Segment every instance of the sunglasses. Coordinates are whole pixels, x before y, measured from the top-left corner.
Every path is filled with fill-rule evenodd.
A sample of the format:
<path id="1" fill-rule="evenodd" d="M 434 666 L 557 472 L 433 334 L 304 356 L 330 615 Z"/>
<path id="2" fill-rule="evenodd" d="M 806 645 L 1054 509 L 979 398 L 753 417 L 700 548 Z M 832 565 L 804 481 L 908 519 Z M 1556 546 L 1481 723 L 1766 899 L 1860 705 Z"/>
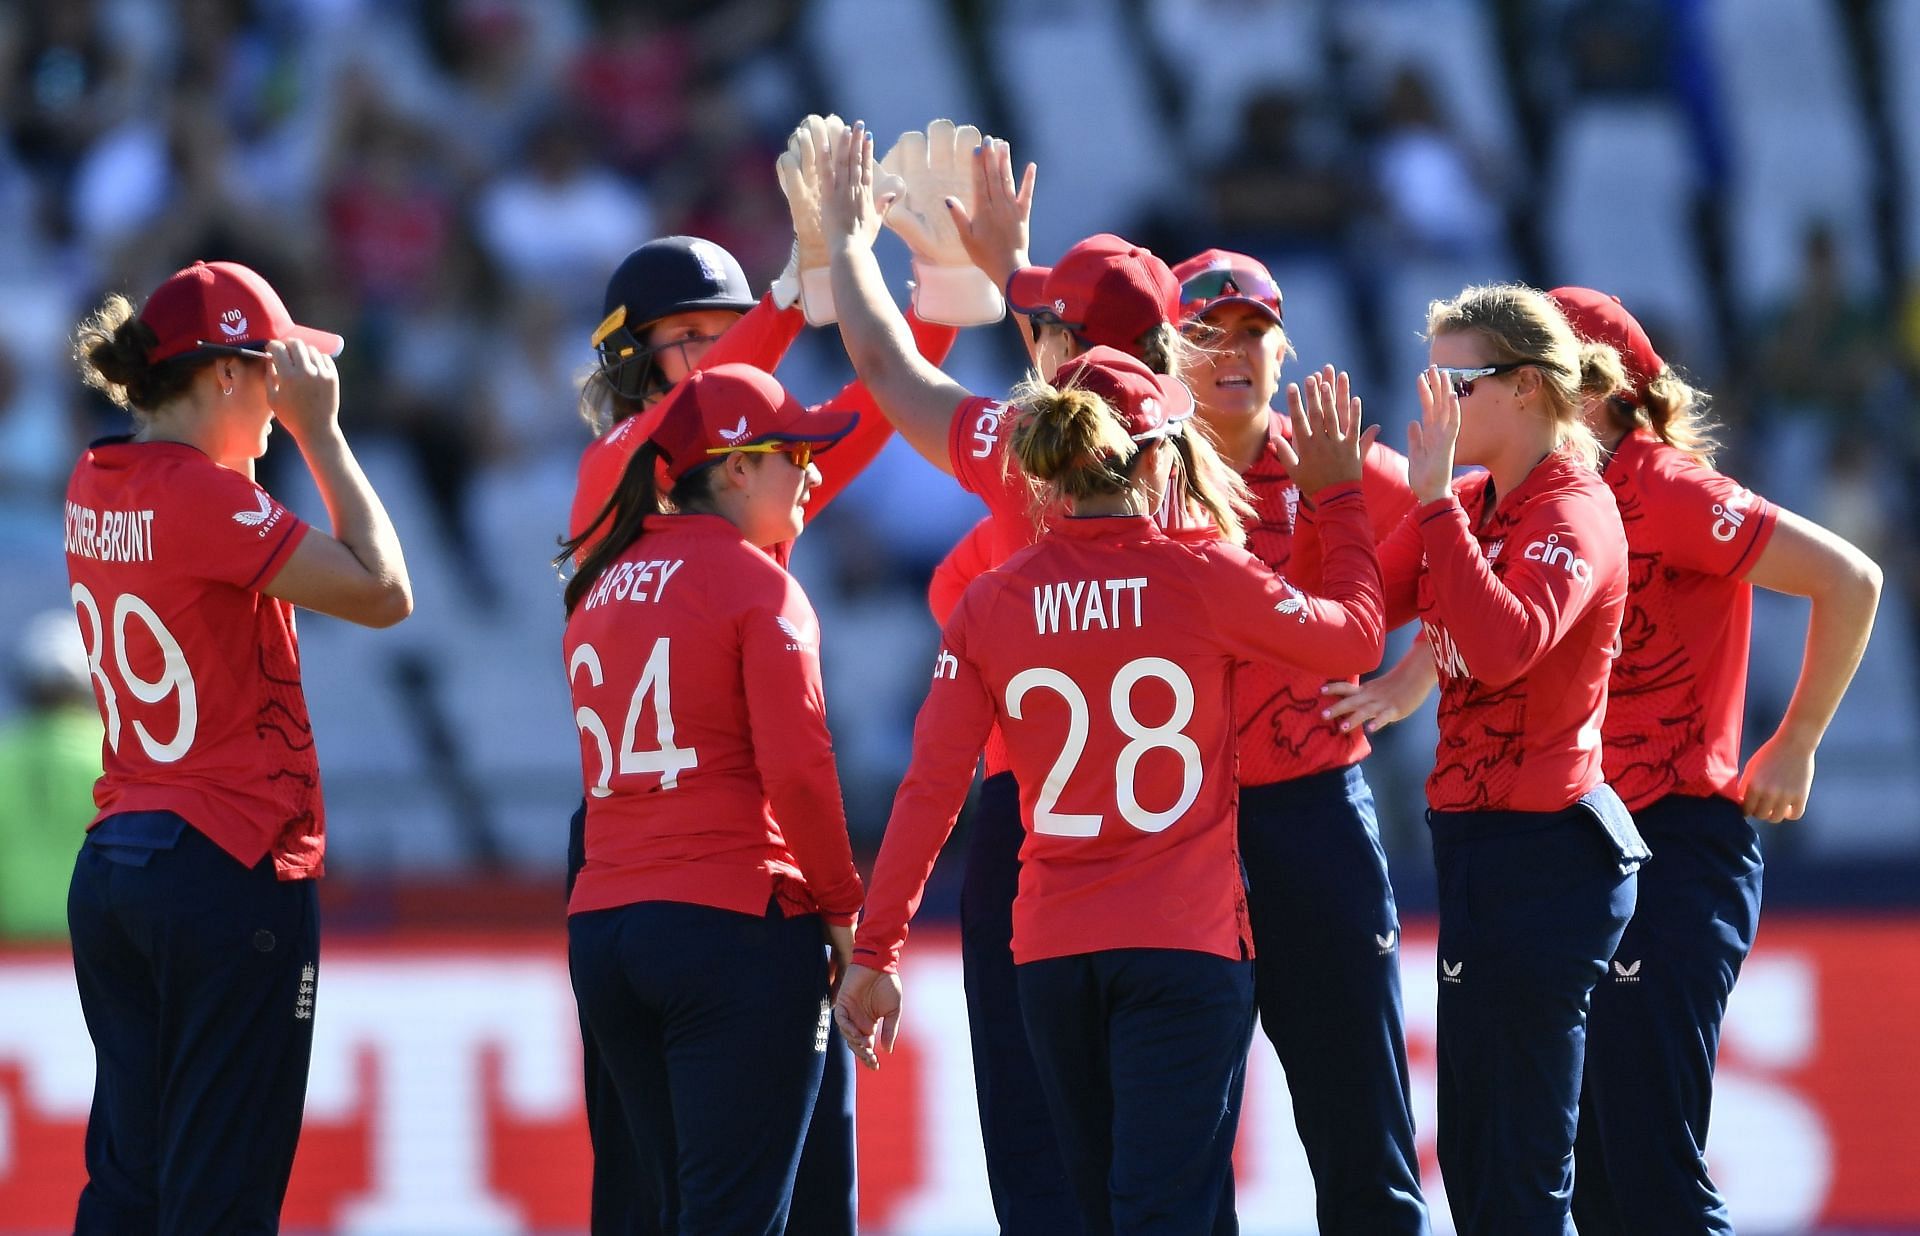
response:
<path id="1" fill-rule="evenodd" d="M 1058 314 L 1048 310 L 1037 310 L 1027 314 L 1030 324 L 1036 327 L 1056 327 L 1076 333 L 1084 329 L 1086 323 L 1067 321 Z"/>
<path id="2" fill-rule="evenodd" d="M 1282 312 L 1282 297 L 1280 289 L 1269 275 L 1256 270 L 1229 267 L 1202 271 L 1183 282 L 1179 291 L 1183 313 L 1191 313 L 1222 297 L 1239 297 L 1265 304 L 1277 314 Z"/>
<path id="3" fill-rule="evenodd" d="M 734 452 L 771 454 L 782 453 L 787 455 L 796 468 L 804 471 L 810 464 L 816 449 L 815 445 L 810 443 L 799 444 L 777 441 L 768 441 L 739 446 L 728 446 L 708 448 L 705 454 L 712 456 L 729 454 Z"/>
<path id="4" fill-rule="evenodd" d="M 1511 372 L 1536 362 L 1524 360 L 1514 362 L 1468 368 L 1439 366 L 1438 371 L 1451 386 L 1454 393 L 1458 398 L 1465 398 L 1471 395 L 1475 385 L 1480 379 Z"/>

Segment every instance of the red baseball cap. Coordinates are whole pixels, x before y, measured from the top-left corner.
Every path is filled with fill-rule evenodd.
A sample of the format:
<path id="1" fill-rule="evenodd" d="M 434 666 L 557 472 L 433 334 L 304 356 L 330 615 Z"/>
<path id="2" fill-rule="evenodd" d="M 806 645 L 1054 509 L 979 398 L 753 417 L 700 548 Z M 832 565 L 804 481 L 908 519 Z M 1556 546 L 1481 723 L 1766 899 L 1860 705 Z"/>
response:
<path id="1" fill-rule="evenodd" d="M 235 262 L 197 262 L 171 276 L 150 295 L 138 316 L 159 338 L 147 356 L 152 364 L 204 348 L 235 349 L 260 353 L 267 342 L 300 339 L 330 356 L 339 354 L 345 343 L 340 335 L 296 324 L 273 288 L 257 272 Z"/>
<path id="2" fill-rule="evenodd" d="M 1090 345 L 1106 345 L 1131 353 L 1139 347 L 1139 338 L 1157 325 L 1179 321 L 1179 285 L 1165 263 L 1149 251 L 1115 235 L 1102 233 L 1077 242 L 1053 267 L 1028 266 L 1015 272 L 1008 281 L 1007 299 L 1018 312 L 1055 319 Z"/>
<path id="3" fill-rule="evenodd" d="M 696 371 L 680 381 L 658 407 L 659 421 L 650 436 L 667 458 L 667 475 L 672 481 L 730 451 L 767 444 L 813 444 L 817 453 L 836 443 L 856 425 L 859 413 L 806 408 L 772 376 L 749 364 L 733 363 Z"/>
<path id="4" fill-rule="evenodd" d="M 1180 285 L 1180 309 L 1184 322 L 1197 319 L 1215 307 L 1226 304 L 1246 304 L 1258 308 L 1277 325 L 1283 325 L 1283 300 L 1281 291 L 1269 270 L 1258 260 L 1242 254 L 1219 249 L 1208 249 L 1173 267 L 1171 272 Z"/>
<path id="5" fill-rule="evenodd" d="M 1153 373 L 1140 359 L 1113 347 L 1097 345 L 1059 366 L 1051 380 L 1056 388 L 1076 387 L 1096 394 L 1118 414 L 1133 441 L 1140 442 L 1166 437 L 1193 414 L 1196 406 L 1191 392 L 1179 378 Z"/>
<path id="6" fill-rule="evenodd" d="M 1648 335 L 1617 297 L 1584 287 L 1568 286 L 1551 290 L 1547 295 L 1558 306 L 1576 335 L 1586 341 L 1610 345 L 1618 352 L 1636 393 L 1642 392 L 1667 366 L 1654 348 Z"/>

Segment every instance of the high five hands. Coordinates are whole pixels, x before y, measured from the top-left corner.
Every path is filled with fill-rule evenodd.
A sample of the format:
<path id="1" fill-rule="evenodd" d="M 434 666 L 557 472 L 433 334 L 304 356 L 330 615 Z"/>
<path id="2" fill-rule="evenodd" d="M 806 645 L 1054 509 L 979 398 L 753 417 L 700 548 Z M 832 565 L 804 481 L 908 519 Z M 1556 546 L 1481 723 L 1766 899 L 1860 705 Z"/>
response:
<path id="1" fill-rule="evenodd" d="M 1348 374 L 1329 365 L 1307 377 L 1304 392 L 1299 384 L 1288 384 L 1287 396 L 1292 432 L 1291 444 L 1280 443 L 1282 458 L 1302 495 L 1309 496 L 1331 485 L 1360 480 L 1364 456 L 1378 435 L 1378 426 L 1362 427 L 1362 401 L 1352 393 Z"/>
<path id="2" fill-rule="evenodd" d="M 1408 426 L 1408 480 L 1415 497 L 1423 504 L 1443 498 L 1450 492 L 1460 421 L 1459 399 L 1452 384 L 1438 368 L 1430 367 L 1420 375 L 1419 389 L 1422 412 L 1421 420 Z"/>

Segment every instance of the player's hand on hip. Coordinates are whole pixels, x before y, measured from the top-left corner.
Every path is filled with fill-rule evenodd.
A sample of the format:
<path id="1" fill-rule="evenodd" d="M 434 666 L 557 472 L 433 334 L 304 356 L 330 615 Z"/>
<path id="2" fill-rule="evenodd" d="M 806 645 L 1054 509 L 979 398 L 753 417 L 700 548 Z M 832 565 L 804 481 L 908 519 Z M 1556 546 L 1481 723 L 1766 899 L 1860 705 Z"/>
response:
<path id="1" fill-rule="evenodd" d="M 857 964 L 847 966 L 842 979 L 834 1010 L 836 1025 L 856 1056 L 869 1068 L 878 1069 L 880 1064 L 876 1046 L 883 1046 L 891 1054 L 897 1039 L 903 999 L 903 989 L 899 977 Z"/>
<path id="2" fill-rule="evenodd" d="M 1804 813 L 1810 794 L 1815 768 L 1814 750 L 1777 732 L 1760 746 L 1748 762 L 1739 780 L 1738 795 L 1744 814 L 1760 821 L 1775 823 L 1799 819 Z"/>
<path id="3" fill-rule="evenodd" d="M 339 377 L 333 358 L 300 340 L 275 340 L 266 345 L 271 367 L 268 383 L 270 405 L 276 417 L 296 438 L 337 428 L 339 404 Z"/>

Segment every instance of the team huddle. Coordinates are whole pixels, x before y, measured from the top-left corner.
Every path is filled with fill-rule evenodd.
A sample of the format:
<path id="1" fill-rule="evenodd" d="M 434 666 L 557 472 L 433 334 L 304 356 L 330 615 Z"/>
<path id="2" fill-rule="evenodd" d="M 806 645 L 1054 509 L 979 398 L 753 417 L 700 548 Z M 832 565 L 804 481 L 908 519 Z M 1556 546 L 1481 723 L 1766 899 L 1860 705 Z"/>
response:
<path id="1" fill-rule="evenodd" d="M 1037 170 L 973 128 L 936 120 L 878 157 L 864 125 L 808 116 L 775 168 L 794 218 L 793 261 L 764 296 L 713 242 L 674 236 L 640 246 L 611 274 L 581 404 L 593 426 L 563 543 L 565 662 L 583 764 L 568 863 L 568 958 L 580 1016 L 596 1233 L 853 1233 L 857 1210 L 854 1064 L 883 1069 L 909 1009 L 909 925 L 974 781 L 960 941 L 991 1202 L 1005 1234 L 1236 1232 L 1232 1155 L 1256 1018 L 1285 1070 L 1324 1233 L 1429 1233 L 1409 1092 L 1395 900 L 1365 772 L 1369 735 L 1440 694 L 1427 817 L 1439 881 L 1437 1146 L 1455 1228 L 1464 1233 L 1732 1232 L 1704 1154 L 1720 1022 L 1758 921 L 1762 870 L 1755 826 L 1805 810 L 1817 746 L 1865 650 L 1881 576 L 1858 549 L 1713 470 L 1703 394 L 1686 384 L 1617 299 L 1584 287 L 1471 286 L 1428 307 L 1429 368 L 1406 379 L 1421 407 L 1402 454 L 1377 441 L 1348 375 L 1329 366 L 1281 389 L 1289 306 L 1259 260 L 1211 248 L 1174 265 L 1114 234 L 1090 236 L 1044 267 L 1026 252 Z M 106 771 L 68 902 L 82 1001 L 99 1065 L 76 1232 L 274 1231 L 291 1169 L 312 1035 L 324 825 L 291 607 L 386 626 L 412 607 L 400 545 L 338 428 L 337 336 L 295 324 L 273 290 L 244 266 L 198 262 L 134 307 L 113 297 L 75 336 L 81 375 L 134 413 L 136 433 L 89 446 L 68 489 L 72 590 L 107 731 Z M 788 565 L 795 539 L 896 434 L 987 507 L 928 585 L 942 643 L 871 879 L 853 865 L 821 676 L 822 625 Z M 1811 598 L 1808 646 L 1787 716 L 1742 767 L 1740 743 L 1753 584 Z M 958 332 L 1013 313 L 1030 371 L 1012 392 L 970 392 L 940 368 Z M 329 510 L 331 537 L 278 505 L 251 477 L 274 420 L 293 432 Z M 858 378 L 826 403 L 806 407 L 772 376 L 802 330 L 833 325 Z M 896 308 L 873 252 L 884 229 L 912 251 L 910 309 Z M 1412 651 L 1378 675 L 1389 631 L 1418 622 Z"/>

